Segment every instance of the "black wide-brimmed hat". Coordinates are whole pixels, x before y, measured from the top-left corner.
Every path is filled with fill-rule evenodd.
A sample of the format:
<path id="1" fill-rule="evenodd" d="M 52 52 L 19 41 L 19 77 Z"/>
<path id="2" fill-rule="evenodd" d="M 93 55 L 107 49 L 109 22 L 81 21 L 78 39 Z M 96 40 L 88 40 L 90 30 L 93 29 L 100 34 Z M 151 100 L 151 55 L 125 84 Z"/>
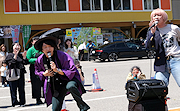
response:
<path id="1" fill-rule="evenodd" d="M 36 50 L 40 50 L 42 46 L 42 43 L 46 41 L 51 41 L 55 44 L 57 44 L 57 40 L 58 41 L 56 37 L 53 36 L 53 32 L 54 33 L 61 30 L 60 28 L 55 28 L 53 29 L 52 29 L 46 32 L 40 36 L 38 42 L 37 40 L 35 44 L 34 45 L 34 46 Z"/>

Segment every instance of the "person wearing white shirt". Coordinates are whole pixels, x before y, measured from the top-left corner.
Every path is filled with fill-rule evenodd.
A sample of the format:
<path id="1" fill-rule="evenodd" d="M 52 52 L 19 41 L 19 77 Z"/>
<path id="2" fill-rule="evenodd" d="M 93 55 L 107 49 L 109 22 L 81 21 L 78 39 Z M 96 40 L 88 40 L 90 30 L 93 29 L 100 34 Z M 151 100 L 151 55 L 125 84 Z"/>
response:
<path id="1" fill-rule="evenodd" d="M 78 60 L 78 51 L 76 47 L 77 46 L 73 46 L 71 39 L 66 39 L 65 41 L 65 45 L 64 52 L 68 53 L 73 59 L 75 64 L 75 60 Z"/>
<path id="2" fill-rule="evenodd" d="M 9 86 L 7 82 L 7 84 L 5 84 L 6 78 L 6 73 L 8 68 L 4 60 L 2 63 L 2 65 L 0 69 L 2 81 L 2 87 Z"/>
<path id="3" fill-rule="evenodd" d="M 2 65 L 2 60 L 3 62 L 8 54 L 7 50 L 6 52 L 6 48 L 5 44 L 2 44 L 0 47 L 0 69 Z M 1 82 L 1 77 L 0 80 Z M 1 75 L 1 71 L 0 73 Z"/>
<path id="4" fill-rule="evenodd" d="M 82 61 L 84 56 L 84 50 L 86 50 L 86 42 L 83 42 L 83 43 L 79 45 L 78 49 L 79 55 L 79 60 Z"/>

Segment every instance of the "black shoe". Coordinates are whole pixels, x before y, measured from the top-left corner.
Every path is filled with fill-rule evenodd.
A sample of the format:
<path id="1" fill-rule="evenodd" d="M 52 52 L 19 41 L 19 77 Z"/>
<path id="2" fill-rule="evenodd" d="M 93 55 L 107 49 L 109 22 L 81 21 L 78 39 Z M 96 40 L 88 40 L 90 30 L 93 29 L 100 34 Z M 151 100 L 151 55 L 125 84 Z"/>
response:
<path id="1" fill-rule="evenodd" d="M 43 104 L 43 103 L 39 97 L 37 100 L 36 98 L 36 103 L 37 105 L 42 104 Z"/>
<path id="2" fill-rule="evenodd" d="M 80 111 L 86 111 L 91 108 L 89 106 L 85 106 L 87 107 L 83 109 L 80 109 Z"/>
<path id="3" fill-rule="evenodd" d="M 13 104 L 12 105 L 14 108 L 15 106 L 16 105 L 20 105 L 20 102 L 16 101 L 18 102 L 16 102 Z"/>

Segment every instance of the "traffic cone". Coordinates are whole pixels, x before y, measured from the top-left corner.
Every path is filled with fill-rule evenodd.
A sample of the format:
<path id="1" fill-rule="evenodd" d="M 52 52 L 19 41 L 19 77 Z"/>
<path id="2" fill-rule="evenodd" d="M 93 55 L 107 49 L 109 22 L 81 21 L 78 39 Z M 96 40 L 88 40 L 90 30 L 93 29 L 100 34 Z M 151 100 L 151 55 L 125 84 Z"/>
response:
<path id="1" fill-rule="evenodd" d="M 93 77 L 93 90 L 92 88 L 91 92 L 102 91 L 103 91 L 103 90 L 100 85 L 99 78 L 98 79 L 97 69 L 95 67 L 94 72 L 92 75 Z"/>

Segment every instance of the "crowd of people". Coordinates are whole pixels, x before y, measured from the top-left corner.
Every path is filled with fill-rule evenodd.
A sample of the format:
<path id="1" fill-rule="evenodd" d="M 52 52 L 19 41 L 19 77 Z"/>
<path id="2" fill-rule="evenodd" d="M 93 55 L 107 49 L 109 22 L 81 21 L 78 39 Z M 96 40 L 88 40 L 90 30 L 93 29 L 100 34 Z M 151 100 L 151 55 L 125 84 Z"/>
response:
<path id="1" fill-rule="evenodd" d="M 81 111 L 86 111 L 91 108 L 83 101 L 81 95 L 86 92 L 84 88 L 84 74 L 82 70 L 82 66 L 80 64 L 80 60 L 83 60 L 84 52 L 87 49 L 89 52 L 88 56 L 88 60 L 90 60 L 89 56 L 92 49 L 96 46 L 90 39 L 86 45 L 86 41 L 78 47 L 74 46 L 71 38 L 66 37 L 65 40 L 59 39 L 58 40 L 54 37 L 50 36 L 32 37 L 32 46 L 27 51 L 21 52 L 21 47 L 19 43 L 13 43 L 10 52 L 8 53 L 5 45 L 3 43 L 0 47 L 0 71 L 2 82 L 2 87 L 10 87 L 11 101 L 13 108 L 17 105 L 24 106 L 26 102 L 25 95 L 25 81 L 24 74 L 26 73 L 25 66 L 26 64 L 30 64 L 29 71 L 30 69 L 30 75 L 32 90 L 32 98 L 36 99 L 36 103 L 37 105 L 46 103 L 48 107 L 52 103 L 52 111 L 67 111 L 64 98 L 67 94 L 71 93 L 78 106 Z M 154 67 L 155 72 L 155 79 L 163 80 L 168 87 L 170 74 L 172 74 L 180 88 L 180 77 L 178 74 L 180 71 L 179 65 L 180 67 L 180 48 L 179 44 L 180 40 L 180 29 L 178 26 L 171 24 L 166 24 L 168 17 L 167 13 L 161 9 L 154 9 L 151 14 L 151 20 L 149 26 L 157 22 L 155 26 L 148 30 L 147 37 L 145 41 L 140 37 L 141 44 L 146 46 L 146 48 L 150 48 L 154 47 L 156 52 Z M 130 72 L 127 76 L 126 81 L 131 80 L 135 80 L 146 79 L 145 73 L 144 75 L 138 65 L 131 68 Z M 9 73 L 17 75 L 19 74 L 20 78 L 10 81 L 12 80 L 7 81 L 6 77 Z M 109 42 L 107 38 L 104 43 L 105 45 Z M 45 98 L 45 101 L 42 101 L 41 98 Z M 17 90 L 19 95 L 17 99 Z M 43 95 L 41 90 L 44 91 Z M 9 70 L 14 69 L 11 71 Z"/>
<path id="2" fill-rule="evenodd" d="M 82 66 L 80 64 L 78 56 L 78 52 L 77 48 L 73 44 L 71 38 L 66 38 L 63 46 L 61 39 L 58 40 L 54 37 L 46 37 L 39 39 L 39 37 L 33 37 L 31 43 L 32 45 L 27 51 L 21 52 L 21 47 L 19 43 L 13 43 L 10 53 L 6 52 L 6 47 L 3 43 L 0 47 L 0 69 L 2 81 L 2 87 L 10 86 L 11 100 L 12 106 L 20 105 L 23 108 L 26 102 L 25 95 L 25 81 L 24 74 L 26 73 L 25 66 L 26 64 L 30 64 L 29 70 L 30 72 L 30 78 L 32 90 L 32 98 L 36 100 L 36 105 L 47 103 L 48 107 L 52 103 L 52 111 L 67 111 L 65 102 L 64 97 L 69 93 L 71 93 L 76 101 L 80 110 L 83 111 L 87 111 L 90 107 L 85 103 L 81 97 L 82 94 L 85 93 L 84 84 L 84 74 L 82 70 Z M 15 74 L 20 73 L 20 78 L 10 81 L 6 79 L 6 75 L 11 69 L 15 69 Z M 39 63 L 38 65 L 38 60 L 42 60 L 44 64 L 42 67 Z M 51 62 L 48 54 L 50 52 L 52 57 Z M 17 94 L 17 90 L 19 95 L 19 99 L 18 101 Z M 42 101 L 41 98 L 45 98 L 45 101 Z M 59 87 L 58 84 L 62 84 Z M 45 92 L 42 94 L 42 90 Z"/>

